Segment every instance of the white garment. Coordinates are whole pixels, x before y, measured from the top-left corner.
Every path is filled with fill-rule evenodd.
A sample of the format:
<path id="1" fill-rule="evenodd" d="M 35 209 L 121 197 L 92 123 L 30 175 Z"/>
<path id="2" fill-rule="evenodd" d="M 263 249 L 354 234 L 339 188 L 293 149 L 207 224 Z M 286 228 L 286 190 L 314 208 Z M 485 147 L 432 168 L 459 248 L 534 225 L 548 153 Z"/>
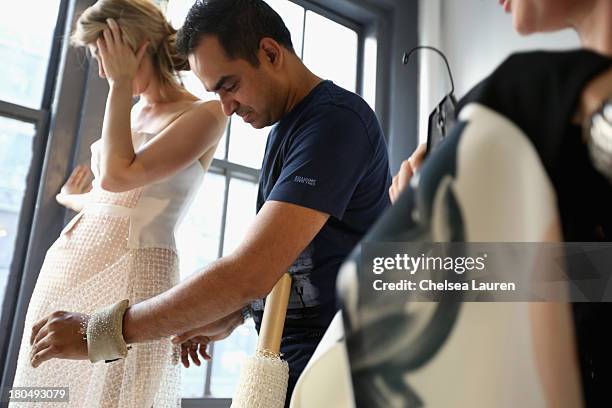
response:
<path id="1" fill-rule="evenodd" d="M 36 321 L 56 310 L 73 311 L 90 314 L 98 309 L 126 298 L 133 304 L 143 301 L 169 289 L 179 282 L 178 259 L 174 243 L 174 230 L 200 183 L 205 172 L 199 161 L 195 161 L 175 175 L 147 186 L 120 193 L 104 191 L 99 185 L 99 142 L 92 144 L 92 170 L 95 177 L 90 201 L 80 213 L 70 221 L 47 253 L 28 308 L 13 387 L 69 387 L 70 402 L 62 407 L 118 407 L 125 408 L 180 407 L 180 347 L 172 345 L 169 339 L 134 344 L 127 357 L 110 363 L 53 359 L 35 369 L 31 367 L 29 338 L 32 326 Z M 154 134 L 137 133 L 136 150 L 152 139 Z M 24 406 L 45 406 L 56 407 L 54 403 L 28 403 Z"/>
<path id="2" fill-rule="evenodd" d="M 341 311 L 337 312 L 312 356 L 297 382 L 292 395 L 290 408 L 303 408 L 327 406 L 337 408 L 355 408 L 349 362 L 344 335 L 342 315 Z"/>
<path id="3" fill-rule="evenodd" d="M 129 214 L 125 212 L 125 207 L 117 208 L 109 204 L 88 206 L 83 210 L 88 213 L 117 211 L 119 215 L 130 216 L 130 232 L 128 247 L 133 248 L 140 248 L 151 247 L 175 249 L 174 231 L 184 215 L 186 209 L 192 201 L 198 188 L 201 185 L 205 170 L 198 160 L 191 165 L 179 172 L 165 179 L 143 187 L 139 200 L 135 207 L 129 210 Z M 92 171 L 94 175 L 94 185 L 99 185 L 99 151 L 101 139 L 92 144 Z M 142 137 L 138 150 L 147 145 L 156 134 L 139 132 L 135 134 Z"/>

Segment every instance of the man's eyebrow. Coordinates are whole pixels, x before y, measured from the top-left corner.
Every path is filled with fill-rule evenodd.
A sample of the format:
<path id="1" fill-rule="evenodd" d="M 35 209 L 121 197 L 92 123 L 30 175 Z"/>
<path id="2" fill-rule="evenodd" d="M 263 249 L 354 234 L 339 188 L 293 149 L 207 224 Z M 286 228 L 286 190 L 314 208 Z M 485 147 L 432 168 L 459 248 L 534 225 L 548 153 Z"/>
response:
<path id="1" fill-rule="evenodd" d="M 224 76 L 220 78 L 220 79 L 213 88 L 213 89 L 208 92 L 215 92 L 219 91 L 226 82 L 234 78 L 234 75 L 227 75 L 229 76 Z"/>

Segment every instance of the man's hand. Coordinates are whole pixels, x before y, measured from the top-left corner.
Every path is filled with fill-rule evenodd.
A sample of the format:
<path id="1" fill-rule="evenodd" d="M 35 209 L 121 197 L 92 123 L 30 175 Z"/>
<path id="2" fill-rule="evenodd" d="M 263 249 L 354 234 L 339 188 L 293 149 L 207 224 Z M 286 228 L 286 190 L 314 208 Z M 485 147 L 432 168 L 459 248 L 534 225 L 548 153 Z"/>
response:
<path id="1" fill-rule="evenodd" d="M 419 145 L 409 158 L 403 162 L 397 175 L 393 177 L 392 184 L 389 189 L 389 194 L 393 204 L 399 196 L 409 184 L 410 180 L 421 164 L 426 151 L 426 144 L 424 143 Z"/>
<path id="2" fill-rule="evenodd" d="M 207 349 L 208 345 L 211 341 L 208 337 L 202 336 L 197 336 L 180 344 L 181 345 L 181 359 L 184 367 L 189 369 L 190 365 L 189 355 L 196 366 L 200 366 L 201 362 L 199 358 L 198 353 L 206 360 L 210 360 L 211 356 L 208 354 Z"/>
<path id="3" fill-rule="evenodd" d="M 233 331 L 237 327 L 244 323 L 240 310 L 229 315 L 210 324 L 173 336 L 172 341 L 175 344 L 181 344 L 181 357 L 183 364 L 187 369 L 190 366 L 189 355 L 196 366 L 200 366 L 201 362 L 198 356 L 198 351 L 205 360 L 211 359 L 206 350 L 209 343 L 227 338 Z"/>
<path id="4" fill-rule="evenodd" d="M 32 347 L 30 357 L 32 366 L 36 368 L 43 362 L 53 358 L 80 360 L 87 359 L 88 357 L 87 343 L 84 337 L 83 331 L 89 319 L 88 315 L 70 312 L 56 311 L 35 323 L 33 327 L 30 339 L 30 343 Z"/>

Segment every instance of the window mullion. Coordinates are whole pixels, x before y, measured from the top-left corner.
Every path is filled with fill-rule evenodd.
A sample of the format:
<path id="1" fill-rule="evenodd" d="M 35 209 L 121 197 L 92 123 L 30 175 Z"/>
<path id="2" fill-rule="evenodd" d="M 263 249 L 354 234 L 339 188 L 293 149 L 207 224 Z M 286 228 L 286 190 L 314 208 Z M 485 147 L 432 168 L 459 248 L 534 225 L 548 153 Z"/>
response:
<path id="1" fill-rule="evenodd" d="M 300 58 L 302 61 L 304 57 L 304 53 L 306 38 L 306 19 L 307 9 L 303 7 L 303 16 L 302 35 L 302 41 L 300 54 Z"/>
<path id="2" fill-rule="evenodd" d="M 212 395 L 211 390 L 212 368 L 212 360 L 214 357 L 214 353 L 215 345 L 213 341 L 212 343 L 210 343 L 208 347 L 209 347 L 208 352 L 211 358 L 207 363 L 205 381 L 204 393 L 204 397 L 211 397 Z"/>
<path id="3" fill-rule="evenodd" d="M 231 128 L 232 116 L 230 116 L 228 122 L 226 132 L 225 150 L 224 155 L 224 159 L 229 162 L 229 150 L 230 146 Z"/>
<path id="4" fill-rule="evenodd" d="M 230 185 L 231 173 L 229 169 L 226 169 L 225 174 L 225 187 L 223 203 L 223 208 L 221 226 L 220 242 L 218 254 L 218 258 L 221 258 L 223 256 L 224 242 L 226 227 L 228 207 L 229 197 L 229 189 Z"/>
<path id="5" fill-rule="evenodd" d="M 358 30 L 357 33 L 357 66 L 356 85 L 355 89 L 357 94 L 363 97 L 363 88 L 364 68 L 365 64 L 364 63 L 365 54 L 364 50 L 365 46 L 365 37 L 362 30 Z"/>
<path id="6" fill-rule="evenodd" d="M 8 118 L 26 122 L 35 124 L 39 122 L 44 118 L 45 114 L 44 110 L 39 110 L 30 108 L 12 103 L 4 100 L 0 100 L 0 115 Z"/>
<path id="7" fill-rule="evenodd" d="M 225 172 L 225 186 L 223 202 L 223 206 L 220 236 L 218 250 L 218 258 L 222 258 L 223 254 L 227 215 L 227 211 L 229 198 L 230 176 L 230 170 L 226 168 L 224 174 Z M 204 392 L 204 396 L 207 397 L 211 395 L 211 386 L 212 368 L 212 364 L 210 359 L 207 364 L 205 379 Z M 211 342 L 210 347 L 210 356 L 213 357 L 214 351 L 214 346 Z"/>

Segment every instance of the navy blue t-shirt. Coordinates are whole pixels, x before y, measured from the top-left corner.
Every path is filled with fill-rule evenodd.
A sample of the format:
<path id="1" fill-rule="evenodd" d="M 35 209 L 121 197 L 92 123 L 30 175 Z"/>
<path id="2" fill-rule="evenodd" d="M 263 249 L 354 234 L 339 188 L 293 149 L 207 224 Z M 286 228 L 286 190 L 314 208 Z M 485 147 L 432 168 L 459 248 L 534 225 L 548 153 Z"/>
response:
<path id="1" fill-rule="evenodd" d="M 262 169 L 257 204 L 257 211 L 269 200 L 291 203 L 323 212 L 330 215 L 324 226 L 289 269 L 293 280 L 281 349 L 290 365 L 297 352 L 307 363 L 309 350 L 313 351 L 337 310 L 336 291 L 336 280 L 338 269 L 343 261 L 377 219 L 390 204 L 388 193 L 391 181 L 386 144 L 378 121 L 372 109 L 357 95 L 341 88 L 329 81 L 324 81 L 319 84 L 283 118 L 276 125 L 269 134 Z M 255 324 L 259 330 L 263 308 L 263 300 L 253 303 Z"/>

